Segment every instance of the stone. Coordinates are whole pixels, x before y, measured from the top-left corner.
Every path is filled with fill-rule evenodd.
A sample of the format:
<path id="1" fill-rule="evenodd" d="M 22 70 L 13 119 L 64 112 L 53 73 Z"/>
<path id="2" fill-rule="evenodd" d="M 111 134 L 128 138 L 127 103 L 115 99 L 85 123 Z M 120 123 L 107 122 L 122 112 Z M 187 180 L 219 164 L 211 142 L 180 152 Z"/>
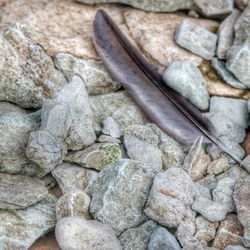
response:
<path id="1" fill-rule="evenodd" d="M 197 216 L 195 220 L 195 228 L 196 226 L 195 234 L 195 238 L 204 246 L 215 238 L 216 232 L 217 223 L 213 223 L 209 221 L 202 216 Z"/>
<path id="2" fill-rule="evenodd" d="M 55 179 L 50 172 L 49 174 L 48 174 L 42 178 L 40 180 L 44 182 L 45 187 L 47 187 L 49 189 L 54 187 L 58 184 L 57 183 Z"/>
<path id="3" fill-rule="evenodd" d="M 158 143 L 158 137 L 153 131 L 150 127 L 139 125 L 133 125 L 128 127 L 127 127 L 124 132 L 124 144 L 126 148 L 128 156 L 132 159 L 135 160 L 142 162 L 149 166 L 155 173 L 159 172 L 162 168 L 162 155 L 160 150 L 157 145 Z"/>
<path id="4" fill-rule="evenodd" d="M 29 134 L 32 130 L 36 129 L 38 125 L 31 115 L 29 115 L 22 112 L 9 112 L 2 115 L 0 119 L 0 136 L 1 140 L 0 145 L 0 172 L 12 174 L 25 174 L 33 176 L 39 173 L 37 165 L 33 163 L 28 160 L 25 154 L 25 147 L 29 138 Z"/>
<path id="5" fill-rule="evenodd" d="M 245 8 L 248 4 L 248 0 L 235 0 L 236 5 L 237 5 L 240 10 L 244 10 Z"/>
<path id="6" fill-rule="evenodd" d="M 229 178 L 226 178 L 219 180 L 217 185 L 215 189 L 214 189 L 212 193 L 214 201 L 219 203 L 223 205 L 226 208 L 228 213 L 230 212 L 234 212 L 236 209 L 233 198 L 233 196 L 235 181 L 234 179 L 227 177 Z"/>
<path id="7" fill-rule="evenodd" d="M 97 178 L 98 173 L 95 171 L 83 168 L 77 165 L 64 162 L 63 163 L 56 167 L 52 172 L 53 177 L 55 178 L 61 189 L 63 193 L 65 193 L 69 192 L 73 189 L 79 189 L 88 193 L 88 189 L 90 184 Z"/>
<path id="8" fill-rule="evenodd" d="M 0 104 L 0 116 L 4 115 L 4 114 L 12 112 L 21 113 L 27 113 L 27 111 L 25 109 L 21 108 L 18 106 L 14 104 L 9 102 L 1 101 Z"/>
<path id="9" fill-rule="evenodd" d="M 37 203 L 24 209 L 16 210 L 0 209 L 0 229 L 1 233 L 0 238 L 0 249 L 23 250 L 28 249 L 36 240 L 44 235 L 53 229 L 56 223 L 56 219 L 55 208 L 56 199 L 53 195 L 48 195 L 48 197 Z"/>
<path id="10" fill-rule="evenodd" d="M 228 245 L 230 246 L 226 246 L 224 250 L 247 250 L 247 248 L 245 248 L 239 245 Z"/>
<path id="11" fill-rule="evenodd" d="M 197 181 L 203 178 L 206 174 L 208 165 L 211 161 L 211 160 L 210 156 L 206 154 L 203 148 L 203 137 L 199 137 L 194 143 L 184 161 L 182 168 L 186 170 L 192 179 L 193 181 Z"/>
<path id="12" fill-rule="evenodd" d="M 233 11 L 233 7 L 234 1 L 232 0 L 207 0 L 209 1 L 201 0 L 194 0 L 195 5 L 196 5 L 203 15 L 207 16 L 208 17 L 213 17 L 222 16 L 227 14 Z"/>
<path id="13" fill-rule="evenodd" d="M 119 240 L 121 244 L 123 250 L 142 250 L 147 249 L 148 244 L 150 236 L 154 231 L 157 227 L 157 224 L 151 220 L 149 220 L 137 228 L 130 228 L 120 235 Z"/>
<path id="14" fill-rule="evenodd" d="M 83 191 L 79 189 L 75 189 L 66 193 L 58 199 L 56 206 L 56 210 L 57 220 L 59 221 L 61 218 L 73 216 L 77 216 L 82 217 L 88 220 L 92 218 L 91 214 L 89 212 L 89 208 L 91 200 L 89 196 Z"/>
<path id="15" fill-rule="evenodd" d="M 250 177 L 249 175 L 244 178 L 238 180 L 235 184 L 233 197 L 236 207 L 239 221 L 242 225 L 244 228 L 244 244 L 246 247 L 250 247 L 250 212 L 249 207 L 250 201 Z"/>
<path id="16" fill-rule="evenodd" d="M 215 160 L 210 163 L 209 164 L 207 169 L 207 173 L 210 174 L 215 174 L 215 175 L 219 174 L 228 170 L 229 166 L 229 162 L 228 158 L 224 157 L 222 157 L 220 158 Z"/>
<path id="17" fill-rule="evenodd" d="M 123 159 L 103 169 L 99 174 L 97 178 L 90 187 L 90 192 L 92 199 L 90 207 L 90 211 L 94 218 L 112 227 L 115 231 L 117 235 L 132 227 L 135 227 L 145 221 L 145 216 L 143 213 L 143 208 L 147 200 L 153 180 L 154 175 L 150 167 L 140 162 L 127 159 Z"/>
<path id="18" fill-rule="evenodd" d="M 226 67 L 226 65 L 225 61 L 221 60 L 217 59 L 219 58 L 214 57 L 211 61 L 212 62 L 212 66 L 214 67 L 218 74 L 224 81 L 230 85 L 235 88 L 242 89 L 246 89 L 247 87 L 236 78 L 235 77 Z"/>
<path id="19" fill-rule="evenodd" d="M 56 67 L 56 68 L 60 70 L 69 82 L 73 76 L 73 75 L 77 74 L 85 80 L 86 84 L 86 88 L 89 95 L 95 95 L 109 93 L 118 90 L 121 86 L 120 84 L 112 80 L 106 70 L 101 61 L 89 59 L 82 59 L 75 57 L 68 53 L 60 53 L 56 55 L 54 62 Z"/>
<path id="20" fill-rule="evenodd" d="M 109 163 L 110 164 L 114 163 L 118 161 L 122 158 L 122 156 L 119 144 L 115 143 L 96 143 L 91 146 L 85 149 L 73 152 L 71 152 L 66 156 L 65 160 L 71 163 L 75 163 L 83 167 L 94 169 L 99 171 L 106 167 Z"/>
<path id="21" fill-rule="evenodd" d="M 193 202 L 195 195 L 195 189 L 193 183 L 191 179 L 185 171 L 179 168 L 173 167 L 166 170 L 165 172 L 159 173 L 155 176 L 153 184 L 148 201 L 144 210 L 147 216 L 161 225 L 168 227 L 177 227 L 190 211 L 190 206 Z"/>
<path id="22" fill-rule="evenodd" d="M 138 0 L 134 1 L 135 0 L 76 0 L 79 2 L 86 4 L 107 3 L 120 3 L 132 6 L 132 7 L 141 9 L 146 11 L 153 12 L 174 12 L 178 10 L 185 9 L 190 9 L 194 8 L 194 6 L 193 1 L 189 0 L 182 2 L 184 1 L 179 0 L 175 1 L 167 0 L 161 0 L 157 2 L 154 2 L 153 0 L 142 2 Z"/>
<path id="23" fill-rule="evenodd" d="M 200 18 L 191 18 L 184 15 L 165 13 L 146 13 L 138 10 L 132 9 L 128 9 L 124 14 L 125 22 L 132 36 L 148 59 L 150 60 L 152 64 L 157 65 L 161 73 L 166 67 L 176 60 L 188 60 L 192 61 L 196 65 L 200 65 L 203 59 L 198 56 L 193 54 L 177 45 L 174 40 L 175 35 L 175 31 L 178 25 L 185 19 L 189 20 L 208 29 L 214 31 L 219 27 L 217 22 Z"/>
<path id="24" fill-rule="evenodd" d="M 217 202 L 215 202 L 207 198 L 200 196 L 201 197 L 197 197 L 192 205 L 192 209 L 200 214 L 207 219 L 212 222 L 221 221 L 225 219 L 227 212 L 226 208 L 224 206 Z"/>
<path id="25" fill-rule="evenodd" d="M 250 153 L 250 133 L 248 132 L 247 131 L 245 139 L 242 145 L 246 153 L 246 155 L 249 155 Z M 248 106 L 249 108 L 249 105 Z"/>
<path id="26" fill-rule="evenodd" d="M 218 181 L 225 178 L 230 178 L 236 181 L 247 176 L 248 174 L 243 168 L 238 165 L 233 165 L 235 166 L 230 167 L 226 172 L 217 176 L 216 177 L 216 178 Z"/>
<path id="27" fill-rule="evenodd" d="M 57 165 L 61 164 L 68 150 L 78 150 L 93 144 L 96 138 L 93 126 L 92 115 L 89 102 L 88 97 L 84 83 L 79 76 L 74 76 L 71 82 L 60 91 L 53 100 L 45 104 L 42 109 L 42 123 L 40 129 L 30 133 L 30 135 L 27 147 L 26 154 L 28 158 L 38 164 L 43 171 L 44 175 L 54 169 Z"/>
<path id="28" fill-rule="evenodd" d="M 108 135 L 115 138 L 120 138 L 122 136 L 122 132 L 120 127 L 118 123 L 111 117 L 107 117 L 103 122 L 103 127 L 102 132 L 104 135 Z"/>
<path id="29" fill-rule="evenodd" d="M 0 84 L 0 101 L 7 101 L 18 104 L 19 106 L 27 108 L 37 108 L 41 107 L 44 101 L 53 97 L 55 92 L 66 84 L 66 81 L 61 73 L 55 69 L 53 62 L 48 55 L 44 52 L 43 48 L 35 43 L 27 34 L 27 28 L 18 23 L 12 26 L 11 26 L 0 35 L 0 66 L 0 73 L 1 77 Z"/>
<path id="30" fill-rule="evenodd" d="M 217 248 L 220 249 L 224 249 L 226 246 L 231 245 L 242 245 L 243 228 L 242 227 L 238 220 L 236 215 L 234 214 L 228 214 L 225 220 L 221 222 L 216 234 L 216 236 L 213 242 L 212 246 Z"/>
<path id="31" fill-rule="evenodd" d="M 207 60 L 209 60 L 213 58 L 215 54 L 216 45 L 217 39 L 217 35 L 209 31 L 205 28 L 201 26 L 194 23 L 194 22 L 187 20 L 185 20 L 177 27 L 176 31 L 175 40 L 177 44 L 191 52 L 202 57 L 203 58 Z"/>
<path id="32" fill-rule="evenodd" d="M 232 13 L 225 18 L 221 23 L 218 30 L 217 35 L 218 33 L 218 42 L 217 49 L 216 53 L 219 59 L 226 59 L 226 56 L 227 52 L 232 45 L 233 44 L 234 32 L 234 26 L 236 21 L 240 15 L 240 11 L 236 9 L 233 9 Z"/>
<path id="33" fill-rule="evenodd" d="M 196 193 L 196 197 L 203 196 L 201 197 L 205 197 L 209 199 L 212 199 L 212 197 L 210 193 L 210 190 L 206 187 L 202 185 L 197 182 L 194 183 Z"/>
<path id="34" fill-rule="evenodd" d="M 107 94 L 96 96 L 90 96 L 90 103 L 93 115 L 94 122 L 94 126 L 96 131 L 101 131 L 102 127 L 102 123 L 105 118 L 111 117 L 120 125 L 122 130 L 129 125 L 133 125 L 138 124 L 142 125 L 147 123 L 147 120 L 145 116 L 142 112 L 135 104 L 127 94 L 125 91 L 118 91 L 118 92 Z"/>
<path id="35" fill-rule="evenodd" d="M 110 227 L 99 222 L 94 220 L 85 220 L 84 218 L 76 216 L 72 216 L 74 217 L 69 217 L 63 218 L 59 220 L 56 226 L 55 232 L 57 241 L 61 250 L 67 250 L 92 249 L 95 250 L 121 250 L 120 244 L 113 231 Z"/>
<path id="36" fill-rule="evenodd" d="M 196 66 L 193 62 L 186 60 L 187 61 L 181 60 L 177 60 L 170 64 L 165 71 L 163 75 L 163 80 L 166 84 L 186 98 L 197 107 L 202 110 L 208 109 L 209 105 L 209 95 L 206 87 L 205 80 L 200 70 Z"/>
<path id="37" fill-rule="evenodd" d="M 217 185 L 217 181 L 215 176 L 214 174 L 210 174 L 208 175 L 202 179 L 201 179 L 196 183 L 198 183 L 203 186 L 207 187 L 210 191 L 214 189 Z"/>
<path id="38" fill-rule="evenodd" d="M 159 227 L 150 235 L 150 239 L 148 245 L 148 250 L 180 250 L 181 248 L 177 240 L 176 239 L 166 228 L 162 227 Z"/>
<path id="39" fill-rule="evenodd" d="M 22 175 L 12 175 L 0 173 L 0 209 L 23 209 L 36 203 L 40 201 L 46 197 L 48 193 L 48 191 L 44 184 L 41 180 Z"/>
<path id="40" fill-rule="evenodd" d="M 99 142 L 103 143 L 107 142 L 112 143 L 116 143 L 121 144 L 121 141 L 119 139 L 106 135 L 101 135 L 98 139 Z"/>
<path id="41" fill-rule="evenodd" d="M 250 174 L 250 156 L 248 155 L 242 162 L 241 166 Z"/>
<path id="42" fill-rule="evenodd" d="M 249 88 L 250 88 L 250 74 L 247 69 L 249 68 L 250 64 L 250 42 L 247 41 L 243 43 L 238 45 L 233 45 L 229 50 L 227 54 L 227 61 L 226 66 L 228 70 L 232 72 L 237 79 Z"/>

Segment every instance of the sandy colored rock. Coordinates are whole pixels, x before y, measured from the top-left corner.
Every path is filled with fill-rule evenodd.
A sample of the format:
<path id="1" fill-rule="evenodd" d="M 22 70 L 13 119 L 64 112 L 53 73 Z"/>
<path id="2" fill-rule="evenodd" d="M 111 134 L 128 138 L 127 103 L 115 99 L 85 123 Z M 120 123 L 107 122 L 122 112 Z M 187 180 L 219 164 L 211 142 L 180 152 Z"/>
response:
<path id="1" fill-rule="evenodd" d="M 208 166 L 207 171 L 208 174 L 214 174 L 216 175 L 226 171 L 229 167 L 229 163 L 228 158 L 224 157 L 223 157 L 221 158 L 220 158 L 211 162 Z"/>

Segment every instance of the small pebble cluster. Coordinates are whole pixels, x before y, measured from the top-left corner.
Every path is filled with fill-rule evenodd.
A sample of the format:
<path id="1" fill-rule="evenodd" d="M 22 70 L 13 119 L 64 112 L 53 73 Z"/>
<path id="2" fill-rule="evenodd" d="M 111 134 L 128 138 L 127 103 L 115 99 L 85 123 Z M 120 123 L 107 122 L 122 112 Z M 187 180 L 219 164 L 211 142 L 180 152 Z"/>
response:
<path id="1" fill-rule="evenodd" d="M 144 1 L 120 0 L 115 2 L 129 5 L 103 4 L 115 0 L 98 0 L 60 1 L 0 0 L 0 212 L 0 250 L 41 250 L 32 244 L 44 236 L 50 231 L 54 232 L 58 249 L 67 250 L 147 250 L 239 250 L 250 249 L 250 147 L 250 136 L 247 132 L 249 122 L 250 98 L 250 7 L 245 0 L 210 0 Z M 91 34 L 94 15 L 99 7 L 105 8 L 134 45 L 138 46 L 153 65 L 162 73 L 164 82 L 186 98 L 209 118 L 221 139 L 242 162 L 241 166 L 211 145 L 204 145 L 203 137 L 199 137 L 190 148 L 185 148 L 147 119 L 118 83 L 112 80 L 95 51 Z"/>

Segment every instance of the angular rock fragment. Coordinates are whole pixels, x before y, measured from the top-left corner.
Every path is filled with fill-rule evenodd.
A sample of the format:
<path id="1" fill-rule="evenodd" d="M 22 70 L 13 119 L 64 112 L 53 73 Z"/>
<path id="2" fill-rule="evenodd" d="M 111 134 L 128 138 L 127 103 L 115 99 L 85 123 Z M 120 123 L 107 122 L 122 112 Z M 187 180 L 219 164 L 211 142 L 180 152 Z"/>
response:
<path id="1" fill-rule="evenodd" d="M 206 87 L 205 80 L 200 70 L 190 61 L 184 61 L 178 60 L 169 65 L 165 71 L 163 75 L 163 81 L 169 86 L 175 90 L 187 99 L 201 110 L 206 110 L 209 106 L 209 95 Z"/>
<path id="2" fill-rule="evenodd" d="M 214 174 L 210 174 L 208 175 L 202 179 L 201 179 L 196 183 L 198 183 L 203 186 L 207 187 L 210 191 L 214 189 L 216 187 L 217 183 L 217 181 Z"/>
<path id="3" fill-rule="evenodd" d="M 249 174 L 250 172 L 250 156 L 247 156 L 242 162 L 242 166 Z"/>
<path id="4" fill-rule="evenodd" d="M 188 20 L 184 20 L 178 27 L 176 30 L 175 40 L 177 44 L 193 53 L 198 55 L 202 57 L 207 60 L 209 60 L 213 58 L 215 53 L 217 38 L 217 36 L 203 27 L 194 23 L 194 22 Z"/>
<path id="5" fill-rule="evenodd" d="M 60 91 L 53 100 L 45 104 L 42 109 L 42 123 L 39 130 L 31 133 L 30 136 L 26 152 L 28 158 L 38 164 L 43 171 L 44 175 L 52 170 L 54 167 L 62 162 L 68 150 L 78 150 L 90 145 L 93 144 L 96 138 L 92 122 L 92 115 L 87 94 L 84 83 L 79 76 L 74 76 L 71 82 Z"/>
<path id="6" fill-rule="evenodd" d="M 210 163 L 209 164 L 207 168 L 207 173 L 210 174 L 214 174 L 216 175 L 226 171 L 227 169 L 228 171 L 229 166 L 229 162 L 228 158 L 224 157 L 222 157 L 218 159 L 213 161 Z"/>
<path id="7" fill-rule="evenodd" d="M 102 222 L 111 226 L 115 231 L 117 235 L 129 228 L 135 227 L 146 220 L 145 216 L 142 211 L 148 197 L 152 183 L 154 175 L 150 167 L 137 161 L 124 159 L 112 164 L 105 168 L 99 173 L 98 177 L 92 184 L 90 188 L 92 199 L 90 207 L 90 211 L 95 218 Z"/>
<path id="8" fill-rule="evenodd" d="M 247 248 L 242 247 L 244 246 L 236 245 L 228 245 L 230 246 L 226 246 L 224 250 L 247 250 Z"/>
<path id="9" fill-rule="evenodd" d="M 27 34 L 27 28 L 18 23 L 11 26 L 0 35 L 0 73 L 1 77 L 0 82 L 0 101 L 9 101 L 17 104 L 20 106 L 28 108 L 37 108 L 41 107 L 44 101 L 53 97 L 55 91 L 66 85 L 66 80 L 60 72 L 56 70 L 52 61 L 49 56 L 47 56 L 42 47 L 34 43 Z"/>
<path id="10" fill-rule="evenodd" d="M 89 196 L 84 192 L 80 190 L 76 189 L 72 189 L 72 190 L 66 193 L 58 199 L 56 206 L 56 210 L 57 220 L 58 220 L 65 217 L 73 216 L 77 216 L 85 218 L 87 220 L 92 218 L 92 217 L 89 212 L 89 208 L 91 200 Z"/>
<path id="11" fill-rule="evenodd" d="M 243 178 L 247 176 L 248 174 L 243 168 L 238 165 L 235 165 L 230 168 L 224 173 L 217 176 L 216 177 L 216 178 L 218 181 L 225 178 L 230 178 L 236 181 Z"/>
<path id="12" fill-rule="evenodd" d="M 56 223 L 56 217 L 55 208 L 56 198 L 50 194 L 49 196 L 40 202 L 26 208 L 27 209 L 13 210 L 6 210 L 4 209 L 0 210 L 0 249 L 22 250 L 27 249 L 39 238 L 47 233 L 53 229 Z"/>
<path id="13" fill-rule="evenodd" d="M 119 240 L 121 244 L 123 250 L 142 250 L 147 249 L 148 244 L 150 236 L 154 231 L 157 227 L 157 224 L 151 220 L 149 220 L 137 228 L 132 228 L 127 230 L 123 233 L 120 235 Z"/>
<path id="14" fill-rule="evenodd" d="M 48 191 L 44 184 L 41 180 L 22 175 L 12 175 L 0 173 L 0 209 L 22 209 L 32 205 L 40 201 L 46 197 L 48 193 Z"/>
<path id="15" fill-rule="evenodd" d="M 164 226 L 171 227 L 177 227 L 188 213 L 190 213 L 190 206 L 193 202 L 195 195 L 195 190 L 191 178 L 187 175 L 185 171 L 179 168 L 174 167 L 169 169 L 162 173 L 158 173 L 155 177 L 154 181 L 148 201 L 145 208 L 145 212 L 147 216 L 160 224 Z"/>
<path id="16" fill-rule="evenodd" d="M 199 196 L 205 197 L 209 199 L 212 199 L 212 197 L 210 193 L 210 190 L 208 189 L 209 188 L 202 185 L 197 182 L 194 183 L 196 194 L 195 198 L 196 197 L 200 197 Z"/>
<path id="17" fill-rule="evenodd" d="M 86 220 L 81 217 L 74 216 L 72 217 L 68 217 L 60 219 L 56 226 L 55 232 L 57 241 L 59 245 L 61 250 L 76 250 L 83 249 L 104 250 L 121 250 L 120 244 L 113 231 L 110 227 L 99 222 L 94 220 Z"/>
<path id="18" fill-rule="evenodd" d="M 99 171 L 109 164 L 115 163 L 116 161 L 120 160 L 122 156 L 119 144 L 115 143 L 96 143 L 91 146 L 83 150 L 72 152 L 67 155 L 65 159 L 67 161 L 72 163 L 76 163 L 81 166 L 88 168 L 94 169 Z"/>
<path id="19" fill-rule="evenodd" d="M 103 122 L 103 126 L 102 133 L 106 135 L 108 135 L 115 138 L 120 138 L 122 134 L 121 128 L 120 127 L 118 123 L 117 125 L 117 122 L 111 117 L 107 117 Z"/>
<path id="20" fill-rule="evenodd" d="M 112 80 L 106 70 L 101 61 L 94 60 L 88 59 L 83 59 L 77 58 L 67 53 L 59 53 L 55 58 L 55 66 L 61 71 L 69 82 L 73 75 L 77 74 L 85 80 L 87 92 L 91 95 L 103 94 L 113 92 L 120 88 L 120 84 Z"/>

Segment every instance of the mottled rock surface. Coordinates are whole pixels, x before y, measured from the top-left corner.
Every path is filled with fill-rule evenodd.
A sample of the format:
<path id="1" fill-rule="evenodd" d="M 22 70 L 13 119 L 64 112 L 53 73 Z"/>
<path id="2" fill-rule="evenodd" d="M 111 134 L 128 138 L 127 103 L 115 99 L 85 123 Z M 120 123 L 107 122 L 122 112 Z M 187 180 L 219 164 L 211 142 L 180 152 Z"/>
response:
<path id="1" fill-rule="evenodd" d="M 195 64 L 190 61 L 183 61 L 179 60 L 181 61 L 176 61 L 171 64 L 165 71 L 163 75 L 163 79 L 166 84 L 188 99 L 192 103 L 200 109 L 205 110 L 209 107 L 209 95 L 206 87 L 205 80 L 202 74 L 199 69 L 195 65 Z"/>
<path id="2" fill-rule="evenodd" d="M 250 172 L 250 156 L 247 156 L 242 162 L 242 166 L 249 174 Z"/>
<path id="3" fill-rule="evenodd" d="M 103 224 L 97 221 L 91 220 L 86 220 L 81 217 L 76 216 L 70 217 L 63 218 L 57 223 L 56 228 L 56 238 L 61 250 L 67 250 L 92 249 L 95 250 L 121 250 L 121 246 L 112 229 L 106 225 Z"/>
<path id="4" fill-rule="evenodd" d="M 0 101 L 0 116 L 1 116 L 7 113 L 12 112 L 23 113 L 27 113 L 27 111 L 25 109 L 21 108 L 18 106 L 12 103 L 3 101 Z"/>
<path id="5" fill-rule="evenodd" d="M 191 21 L 185 19 L 178 27 L 176 30 L 175 40 L 177 44 L 193 53 L 198 55 L 202 57 L 207 60 L 208 60 L 212 59 L 215 53 L 217 38 L 217 36 L 213 33 L 209 31 L 205 28 L 199 25 L 198 25 Z"/>
<path id="6" fill-rule="evenodd" d="M 74 76 L 71 82 L 60 91 L 53 100 L 45 104 L 42 109 L 42 122 L 39 130 L 31 133 L 29 139 L 26 153 L 28 158 L 38 164 L 45 174 L 51 171 L 54 167 L 62 162 L 68 150 L 79 150 L 94 143 L 96 137 L 93 126 L 92 119 L 92 114 L 85 86 L 83 80 L 78 76 Z"/>
<path id="7" fill-rule="evenodd" d="M 115 138 L 120 138 L 122 134 L 121 128 L 120 127 L 118 123 L 111 117 L 107 117 L 103 122 L 103 126 L 102 131 L 103 134 L 108 135 Z"/>
<path id="8" fill-rule="evenodd" d="M 222 157 L 218 159 L 213 161 L 210 163 L 209 164 L 207 168 L 207 173 L 210 174 L 214 174 L 216 175 L 226 171 L 227 169 L 228 171 L 229 166 L 229 162 L 228 158 L 224 157 Z"/>
<path id="9" fill-rule="evenodd" d="M 92 196 L 92 199 L 90 207 L 90 211 L 94 217 L 96 219 L 111 226 L 115 231 L 117 235 L 129 228 L 134 227 L 145 221 L 145 217 L 143 213 L 143 208 L 147 200 L 152 183 L 154 174 L 150 168 L 142 163 L 136 161 L 124 159 L 103 169 L 99 174 L 96 180 L 92 184 L 90 188 L 90 192 Z"/>

